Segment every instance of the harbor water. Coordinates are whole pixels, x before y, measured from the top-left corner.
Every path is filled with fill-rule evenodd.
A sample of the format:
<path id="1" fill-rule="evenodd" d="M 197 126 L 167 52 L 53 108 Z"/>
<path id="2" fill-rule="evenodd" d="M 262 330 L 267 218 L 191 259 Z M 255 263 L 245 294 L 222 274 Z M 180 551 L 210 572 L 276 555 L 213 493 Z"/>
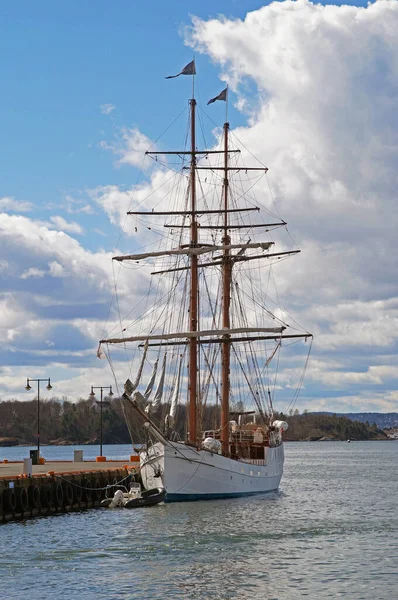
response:
<path id="1" fill-rule="evenodd" d="M 280 491 L 266 495 L 236 499 L 162 505 L 134 510 L 113 510 L 99 509 L 0 525 L 0 600 L 52 600 L 56 598 L 95 600 L 166 599 L 200 599 L 281 600 L 341 598 L 352 600 L 389 600 L 397 597 L 398 583 L 398 442 L 285 443 L 286 463 Z M 42 454 L 49 459 L 73 459 L 73 447 L 43 447 Z M 108 446 L 105 451 L 109 458 L 128 458 L 131 446 Z M 0 458 L 18 459 L 29 454 L 27 448 L 1 448 Z M 98 447 L 83 447 L 86 459 L 96 456 Z"/>

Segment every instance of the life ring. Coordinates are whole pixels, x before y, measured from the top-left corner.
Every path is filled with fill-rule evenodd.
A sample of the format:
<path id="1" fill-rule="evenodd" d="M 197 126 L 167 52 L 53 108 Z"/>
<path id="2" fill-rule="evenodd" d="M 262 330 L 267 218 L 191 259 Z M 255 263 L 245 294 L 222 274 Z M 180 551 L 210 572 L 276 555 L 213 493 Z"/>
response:
<path id="1" fill-rule="evenodd" d="M 35 485 L 31 485 L 28 489 L 28 493 L 29 503 L 31 508 L 40 508 L 41 504 L 40 492 L 39 488 Z"/>
<path id="2" fill-rule="evenodd" d="M 100 481 L 94 483 L 95 495 L 95 500 L 97 501 L 101 501 L 103 496 L 103 489 Z"/>
<path id="3" fill-rule="evenodd" d="M 15 512 L 16 506 L 16 496 L 15 491 L 12 487 L 8 489 L 4 490 L 3 495 L 4 503 L 4 507 L 5 511 L 9 511 L 13 513 Z"/>
<path id="4" fill-rule="evenodd" d="M 83 495 L 83 491 L 81 486 L 79 483 L 75 483 L 72 487 L 73 487 L 74 501 L 78 503 L 81 503 Z"/>
<path id="5" fill-rule="evenodd" d="M 64 495 L 62 485 L 59 481 L 54 483 L 53 487 L 54 491 L 54 498 L 55 504 L 58 508 L 63 506 L 63 504 Z"/>
<path id="6" fill-rule="evenodd" d="M 107 477 L 103 475 L 100 479 L 101 493 L 101 500 L 104 496 L 105 498 L 105 492 L 108 485 L 108 479 Z"/>
<path id="7" fill-rule="evenodd" d="M 86 502 L 90 502 L 92 499 L 92 493 L 93 495 L 92 488 L 92 484 L 90 480 L 86 479 L 84 479 L 82 483 L 82 486 L 84 494 L 84 498 Z"/>
<path id="8" fill-rule="evenodd" d="M 47 508 L 49 505 L 49 487 L 46 485 L 41 485 L 40 488 L 40 503 L 41 507 L 43 507 Z"/>
<path id="9" fill-rule="evenodd" d="M 73 492 L 73 488 L 70 482 L 68 481 L 64 481 L 63 489 L 63 493 L 65 506 L 74 504 L 73 503 L 73 496 L 74 496 Z"/>
<path id="10" fill-rule="evenodd" d="M 50 485 L 44 486 L 44 487 L 46 491 L 44 492 L 47 496 L 47 502 L 49 507 L 53 507 L 55 502 L 55 492 L 53 484 L 48 484 Z M 44 502 L 43 505 L 44 507 Z"/>
<path id="11" fill-rule="evenodd" d="M 16 501 L 18 511 L 25 512 L 28 510 L 29 506 L 29 501 L 27 489 L 25 486 L 17 488 L 16 496 L 17 502 Z"/>

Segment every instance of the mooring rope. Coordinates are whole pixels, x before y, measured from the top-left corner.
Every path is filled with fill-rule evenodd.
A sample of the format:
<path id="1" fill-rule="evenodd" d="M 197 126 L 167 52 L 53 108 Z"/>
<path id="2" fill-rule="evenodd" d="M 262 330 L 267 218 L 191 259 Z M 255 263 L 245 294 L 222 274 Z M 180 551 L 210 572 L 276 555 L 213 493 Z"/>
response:
<path id="1" fill-rule="evenodd" d="M 104 487 L 85 487 L 78 483 L 71 481 L 60 475 L 58 475 L 54 474 L 54 478 L 56 478 L 64 481 L 71 484 L 72 486 L 77 487 L 83 490 L 92 491 L 102 490 L 106 490 L 111 487 L 116 487 L 120 485 L 130 477 L 134 473 L 129 473 L 128 475 L 119 481 L 112 484 L 109 484 Z"/>

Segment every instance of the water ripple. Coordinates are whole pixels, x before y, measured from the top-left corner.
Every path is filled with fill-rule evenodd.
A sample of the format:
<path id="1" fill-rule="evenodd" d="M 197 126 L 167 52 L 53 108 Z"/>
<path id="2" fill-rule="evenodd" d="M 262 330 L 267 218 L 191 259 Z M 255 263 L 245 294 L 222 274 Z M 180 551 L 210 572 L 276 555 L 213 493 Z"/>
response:
<path id="1" fill-rule="evenodd" d="M 243 499 L 162 505 L 142 510 L 88 511 L 0 526 L 0 600 L 48 600 L 65 596 L 70 600 L 148 600 L 180 599 L 243 600 L 286 600 L 309 599 L 388 600 L 396 598 L 398 553 L 398 481 L 397 472 L 398 444 L 376 443 L 342 444 L 287 444 L 286 476 L 278 493 Z"/>

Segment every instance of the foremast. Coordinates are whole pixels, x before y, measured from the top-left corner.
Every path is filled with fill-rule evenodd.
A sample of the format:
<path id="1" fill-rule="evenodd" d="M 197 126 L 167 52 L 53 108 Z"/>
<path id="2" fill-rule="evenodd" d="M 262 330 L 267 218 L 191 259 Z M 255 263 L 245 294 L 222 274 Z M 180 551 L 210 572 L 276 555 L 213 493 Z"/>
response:
<path id="1" fill-rule="evenodd" d="M 222 242 L 226 247 L 223 254 L 222 271 L 223 282 L 222 305 L 222 324 L 225 329 L 230 330 L 230 309 L 231 289 L 232 267 L 229 246 L 231 242 L 228 232 L 228 188 L 229 184 L 228 173 L 228 137 L 229 125 L 226 121 L 224 125 L 224 180 L 223 185 L 224 199 L 224 236 Z M 230 384 L 230 336 L 225 333 L 221 348 L 222 365 L 221 363 L 221 437 L 222 449 L 224 454 L 229 454 L 229 406 Z"/>
<path id="2" fill-rule="evenodd" d="M 189 418 L 188 439 L 191 444 L 197 445 L 197 411 L 198 367 L 197 352 L 198 346 L 197 337 L 192 337 L 189 342 L 189 365 L 188 369 L 189 393 Z M 196 218 L 196 156 L 195 123 L 196 101 L 193 97 L 190 101 L 191 113 L 191 150 L 190 173 L 191 197 L 191 236 L 190 247 L 194 248 L 198 246 L 198 230 Z M 198 256 L 193 253 L 191 257 L 190 270 L 191 274 L 190 289 L 189 318 L 189 331 L 193 332 L 197 331 L 198 325 Z"/>

